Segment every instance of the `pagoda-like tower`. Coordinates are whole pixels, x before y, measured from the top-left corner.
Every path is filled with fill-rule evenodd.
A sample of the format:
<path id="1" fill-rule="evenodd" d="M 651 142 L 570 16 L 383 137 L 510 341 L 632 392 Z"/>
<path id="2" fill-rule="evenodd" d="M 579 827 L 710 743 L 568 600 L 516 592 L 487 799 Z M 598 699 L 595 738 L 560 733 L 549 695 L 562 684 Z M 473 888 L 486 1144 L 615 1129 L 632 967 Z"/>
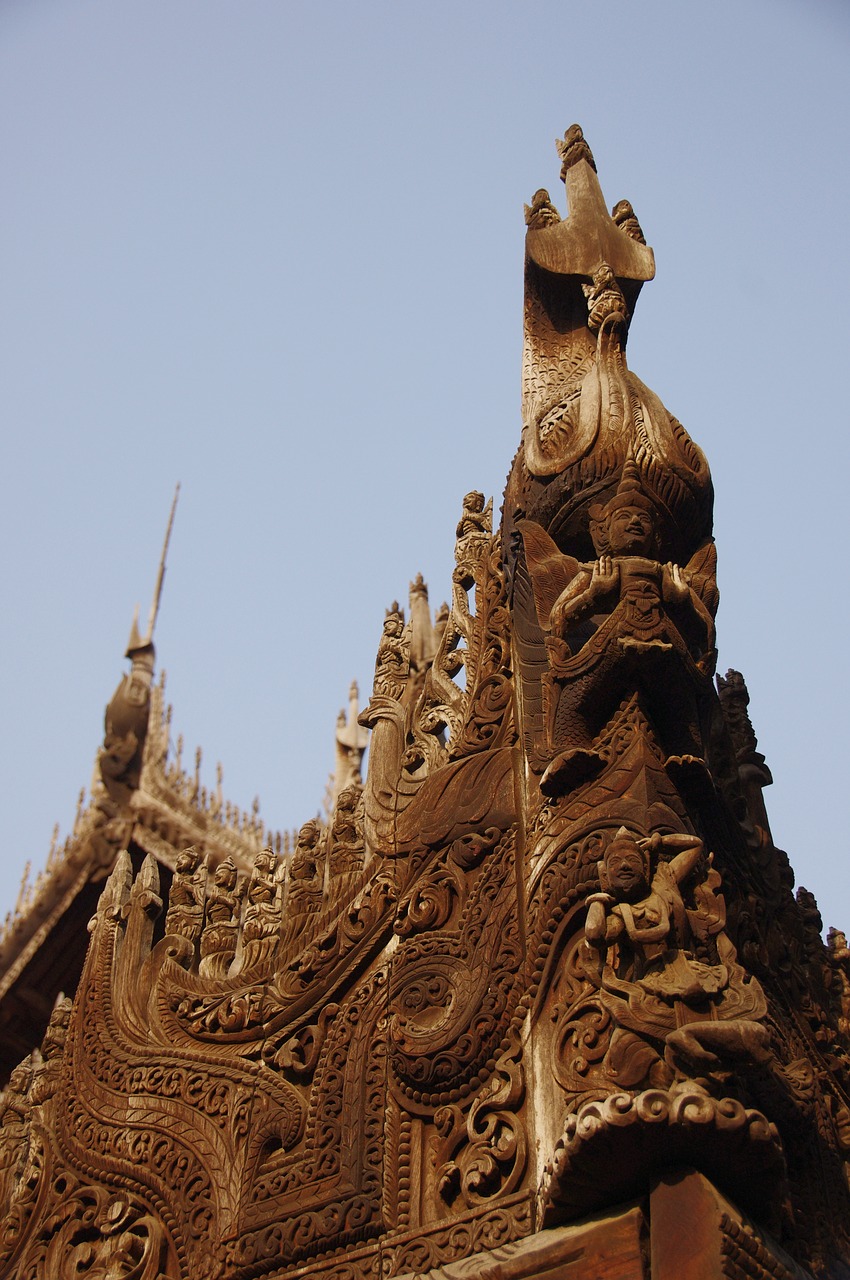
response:
<path id="1" fill-rule="evenodd" d="M 482 493 L 467 494 L 458 520 L 450 605 L 432 625 L 417 582 L 408 621 L 395 603 L 385 617 L 371 697 L 359 723 L 372 731 L 366 784 L 339 786 L 330 823 L 306 822 L 290 856 L 260 850 L 246 878 L 227 860 L 208 875 L 191 850 L 178 858 L 166 903 L 153 853 L 138 868 L 121 852 L 92 920 L 90 946 L 75 1001 L 58 1003 L 42 1046 L 16 1069 L 0 1105 L 0 1275 L 18 1280 L 52 1280 L 84 1274 L 118 1280 L 419 1279 L 678 1280 L 850 1277 L 850 950 L 839 932 L 823 945 L 819 912 L 772 841 L 761 792 L 771 778 L 754 739 L 742 676 L 715 677 L 716 588 L 710 475 L 702 451 L 626 363 L 626 338 L 641 285 L 654 276 L 654 258 L 628 201 L 607 210 L 583 132 L 574 125 L 558 145 L 569 208 L 565 218 L 542 189 L 527 208 L 522 440 L 507 484 L 500 530 Z M 362 737 L 345 721 L 345 739 L 362 751 Z"/>

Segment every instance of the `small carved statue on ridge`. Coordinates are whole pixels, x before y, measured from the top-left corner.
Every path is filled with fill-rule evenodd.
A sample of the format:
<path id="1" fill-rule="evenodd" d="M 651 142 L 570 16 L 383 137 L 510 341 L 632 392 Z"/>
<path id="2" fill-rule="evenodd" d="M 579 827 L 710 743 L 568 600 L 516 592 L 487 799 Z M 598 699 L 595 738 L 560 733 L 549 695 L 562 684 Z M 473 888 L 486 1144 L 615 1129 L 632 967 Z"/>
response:
<path id="1" fill-rule="evenodd" d="M 206 921 L 201 939 L 200 950 L 201 957 L 199 971 L 202 976 L 220 979 L 225 977 L 236 954 L 238 937 L 240 897 L 237 891 L 237 871 L 232 858 L 228 857 L 219 864 L 214 873 L 213 882 L 208 894 L 206 908 Z"/>
<path id="2" fill-rule="evenodd" d="M 165 923 L 165 933 L 178 935 L 193 943 L 200 937 L 203 923 L 206 868 L 202 863 L 200 851 L 193 846 L 184 850 L 179 854 L 169 896 L 169 906 Z"/>
<path id="3" fill-rule="evenodd" d="M 271 849 L 262 849 L 255 856 L 254 865 L 248 887 L 242 935 L 243 953 L 241 968 L 245 970 L 253 967 L 270 954 L 279 935 L 280 919 L 278 860 Z"/>
<path id="4" fill-rule="evenodd" d="M 383 628 L 383 632 L 378 648 L 373 692 L 375 696 L 385 696 L 400 702 L 403 695 L 409 672 L 409 640 L 405 633 L 404 618 L 396 601 L 386 613 Z"/>

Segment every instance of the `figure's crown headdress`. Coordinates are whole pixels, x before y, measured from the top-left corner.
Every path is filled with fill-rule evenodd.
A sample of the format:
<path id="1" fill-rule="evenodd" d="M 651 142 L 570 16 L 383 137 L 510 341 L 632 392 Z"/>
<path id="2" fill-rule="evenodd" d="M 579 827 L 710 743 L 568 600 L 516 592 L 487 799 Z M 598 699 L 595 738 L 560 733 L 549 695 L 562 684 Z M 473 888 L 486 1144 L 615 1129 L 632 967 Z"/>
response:
<path id="1" fill-rule="evenodd" d="M 629 457 L 624 464 L 617 490 L 605 505 L 604 512 L 606 516 L 623 507 L 637 507 L 655 515 L 656 511 L 655 505 L 643 490 L 639 468 L 633 459 Z"/>

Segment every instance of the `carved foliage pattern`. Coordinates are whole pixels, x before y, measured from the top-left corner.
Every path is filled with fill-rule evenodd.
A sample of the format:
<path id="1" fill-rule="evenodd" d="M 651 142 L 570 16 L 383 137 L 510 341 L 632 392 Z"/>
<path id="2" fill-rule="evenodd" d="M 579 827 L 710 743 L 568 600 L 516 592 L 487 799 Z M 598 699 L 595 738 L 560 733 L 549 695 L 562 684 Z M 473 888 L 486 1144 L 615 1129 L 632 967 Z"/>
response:
<path id="1" fill-rule="evenodd" d="M 386 1069 L 382 1035 L 376 1033 L 386 1002 L 386 975 L 379 969 L 362 989 L 352 992 L 342 1013 L 331 1006 L 316 1025 L 288 1037 L 288 1054 L 278 1050 L 276 1071 L 208 1049 L 200 1056 L 169 1047 L 162 1036 L 151 1061 L 151 1034 L 156 1035 L 156 987 L 182 974 L 169 943 L 161 943 L 147 961 L 137 916 L 157 907 L 149 871 L 141 878 L 147 886 L 145 896 L 129 885 L 121 867 L 103 898 L 81 993 L 80 1015 L 65 1055 L 59 1133 L 66 1160 L 93 1183 L 105 1174 L 126 1189 L 121 1203 L 131 1207 L 140 1194 L 153 1205 L 162 1231 L 173 1239 L 175 1253 L 192 1275 L 202 1264 L 211 1276 L 216 1265 L 245 1277 L 374 1233 L 380 1228 Z M 151 1224 L 134 1211 L 133 1223 L 114 1198 L 107 1205 L 96 1189 L 97 1228 L 104 1224 L 104 1238 L 73 1235 L 72 1226 L 58 1236 L 77 1266 L 114 1268 L 108 1274 L 123 1278 L 124 1253 L 114 1253 L 111 1227 L 121 1234 L 121 1247 L 139 1268 L 137 1280 L 158 1274 L 159 1245 L 138 1243 Z M 154 984 L 146 1040 L 139 1040 L 132 1024 L 139 1011 L 116 1006 L 116 996 L 140 973 Z M 280 1072 L 307 1086 L 306 1094 L 286 1082 Z M 82 1221 L 84 1211 L 78 1204 L 71 1217 Z"/>
<path id="2" fill-rule="evenodd" d="M 513 833 L 509 833 L 483 860 L 467 899 L 458 860 L 469 856 L 470 842 L 456 841 L 454 857 L 437 858 L 430 873 L 420 878 L 414 893 L 403 899 L 396 927 L 405 938 L 394 959 L 390 1006 L 390 1063 L 399 1090 L 415 1106 L 434 1107 L 454 1100 L 483 1071 L 491 1070 L 514 1008 L 523 950 L 517 923 Z M 474 845 L 480 858 L 494 839 L 485 835 Z"/>
<path id="3" fill-rule="evenodd" d="M 386 1253 L 388 1263 L 387 1274 L 394 1276 L 410 1273 L 421 1275 L 444 1263 L 503 1245 L 528 1235 L 533 1229 L 532 1205 L 527 1195 L 518 1195 L 514 1198 L 508 1196 L 503 1202 L 483 1213 L 469 1213 L 444 1224 L 414 1233 L 410 1238 L 389 1246 Z"/>
<path id="4" fill-rule="evenodd" d="M 495 1196 L 509 1194 L 518 1188 L 526 1167 L 527 1139 L 524 1120 L 519 1111 L 525 1095 L 524 1075 L 519 1047 L 516 1043 L 511 1051 L 501 1056 L 492 1075 L 465 1112 L 455 1104 L 442 1107 L 435 1113 L 434 1124 L 441 1139 L 437 1148 L 438 1193 L 451 1206 L 458 1198 L 469 1208 L 486 1202 Z"/>
<path id="5" fill-rule="evenodd" d="M 94 1280 L 159 1280 L 162 1276 L 173 1275 L 173 1256 L 162 1224 L 139 1199 L 123 1191 L 114 1191 L 95 1186 L 82 1186 L 63 1173 L 55 1179 L 51 1191 L 55 1209 L 44 1219 L 37 1237 L 21 1264 L 21 1273 L 38 1280 L 75 1280 L 81 1273 Z"/>

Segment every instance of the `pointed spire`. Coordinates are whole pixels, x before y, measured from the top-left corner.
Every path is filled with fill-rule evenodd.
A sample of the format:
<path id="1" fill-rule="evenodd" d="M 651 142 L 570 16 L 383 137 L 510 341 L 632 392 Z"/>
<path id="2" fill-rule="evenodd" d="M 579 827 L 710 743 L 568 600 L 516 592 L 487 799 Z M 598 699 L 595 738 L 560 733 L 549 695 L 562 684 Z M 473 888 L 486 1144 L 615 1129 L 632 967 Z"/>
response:
<path id="1" fill-rule="evenodd" d="M 129 900 L 133 882 L 133 871 L 131 858 L 127 848 L 122 848 L 118 853 L 112 870 L 107 879 L 97 904 L 96 913 L 89 923 L 89 932 L 93 931 L 99 921 L 107 917 L 119 919 L 125 906 Z"/>
<path id="2" fill-rule="evenodd" d="M 146 642 L 143 640 L 139 631 L 139 606 L 137 603 L 134 608 L 133 619 L 131 625 L 130 633 L 127 645 L 126 654 L 128 656 L 146 647 Z"/>
<path id="3" fill-rule="evenodd" d="M 144 650 L 153 648 L 153 634 L 159 610 L 166 568 L 166 560 L 181 486 L 179 481 L 175 489 L 159 563 L 153 597 L 149 613 L 146 633 L 143 638 L 139 631 L 139 609 L 137 604 L 134 614 L 126 655 L 132 658 L 134 654 Z"/>
<path id="4" fill-rule="evenodd" d="M 410 651 L 411 665 L 419 671 L 431 663 L 436 651 L 436 646 L 431 619 L 428 595 L 428 588 L 420 571 L 410 584 L 409 597 L 411 629 L 412 633 Z"/>
<path id="5" fill-rule="evenodd" d="M 359 689 L 356 681 L 352 681 L 349 691 L 349 709 L 347 719 L 344 709 L 339 712 L 335 734 L 336 764 L 332 785 L 332 809 L 340 792 L 347 786 L 362 786 L 361 764 L 369 739 L 369 732 L 359 724 Z"/>

